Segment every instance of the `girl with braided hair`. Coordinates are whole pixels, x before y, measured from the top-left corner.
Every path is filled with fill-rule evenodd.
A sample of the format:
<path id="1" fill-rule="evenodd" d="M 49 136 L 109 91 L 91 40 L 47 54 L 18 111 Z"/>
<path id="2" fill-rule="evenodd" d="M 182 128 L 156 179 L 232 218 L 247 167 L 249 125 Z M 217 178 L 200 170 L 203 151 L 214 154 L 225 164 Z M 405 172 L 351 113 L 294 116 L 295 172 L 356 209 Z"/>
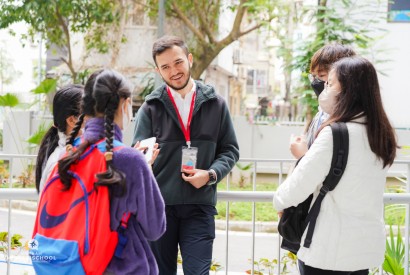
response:
<path id="1" fill-rule="evenodd" d="M 96 175 L 97 179 L 95 186 L 98 191 L 98 186 L 108 186 L 110 191 L 110 216 L 111 230 L 116 230 L 121 221 L 123 213 L 132 213 L 125 233 L 128 239 L 120 258 L 114 255 L 104 274 L 158 274 L 157 264 L 148 244 L 148 240 L 156 240 L 165 232 L 165 220 L 164 203 L 156 181 L 147 163 L 143 154 L 134 148 L 122 144 L 122 131 L 130 124 L 132 116 L 132 110 L 131 91 L 125 78 L 117 72 L 107 69 L 93 73 L 86 83 L 82 106 L 83 113 L 87 116 L 84 132 L 80 144 L 73 143 L 74 139 L 69 139 L 67 145 L 68 155 L 59 161 L 58 171 L 62 182 L 66 189 L 71 188 L 71 177 L 68 171 L 70 165 L 76 162 L 84 151 L 91 145 L 102 139 L 105 139 L 105 148 L 98 147 L 105 155 L 107 167 L 106 171 Z M 76 146 L 76 150 L 72 150 L 72 146 Z"/>
<path id="2" fill-rule="evenodd" d="M 36 162 L 36 171 L 35 178 L 36 188 L 39 193 L 42 189 L 48 176 L 59 159 L 65 152 L 65 148 L 67 137 L 70 136 L 77 122 L 78 122 L 75 135 L 73 132 L 73 139 L 77 136 L 83 121 L 83 116 L 81 115 L 80 108 L 81 100 L 83 93 L 83 85 L 68 85 L 56 92 L 53 101 L 53 125 L 46 133 L 40 145 Z"/>

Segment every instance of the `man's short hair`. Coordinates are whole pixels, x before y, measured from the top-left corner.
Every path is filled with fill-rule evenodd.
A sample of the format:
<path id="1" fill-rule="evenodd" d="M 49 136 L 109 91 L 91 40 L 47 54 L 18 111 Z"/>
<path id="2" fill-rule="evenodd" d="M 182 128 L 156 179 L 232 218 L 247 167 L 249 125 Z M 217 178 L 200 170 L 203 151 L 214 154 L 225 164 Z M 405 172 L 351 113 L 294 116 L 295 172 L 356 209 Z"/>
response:
<path id="1" fill-rule="evenodd" d="M 156 57 L 156 56 L 162 53 L 166 50 L 172 48 L 173 46 L 177 46 L 183 49 L 183 50 L 188 57 L 189 52 L 188 48 L 185 42 L 180 38 L 176 36 L 173 36 L 167 35 L 160 38 L 154 42 L 152 50 L 152 56 L 155 63 L 157 66 Z"/>
<path id="2" fill-rule="evenodd" d="M 311 59 L 310 66 L 310 72 L 311 72 L 317 69 L 317 71 L 324 71 L 328 72 L 333 64 L 340 59 L 346 57 L 357 55 L 351 46 L 344 45 L 337 43 L 331 43 L 324 46 L 314 53 Z"/>

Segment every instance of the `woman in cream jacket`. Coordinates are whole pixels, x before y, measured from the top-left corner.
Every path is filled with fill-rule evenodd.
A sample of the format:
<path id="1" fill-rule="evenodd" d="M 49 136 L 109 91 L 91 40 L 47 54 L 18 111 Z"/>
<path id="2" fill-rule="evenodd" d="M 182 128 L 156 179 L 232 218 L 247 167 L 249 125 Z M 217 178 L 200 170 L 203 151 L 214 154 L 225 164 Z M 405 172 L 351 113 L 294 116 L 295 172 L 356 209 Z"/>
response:
<path id="1" fill-rule="evenodd" d="M 333 149 L 333 139 L 329 124 L 333 122 L 346 122 L 349 133 L 349 152 L 347 165 L 344 173 L 336 188 L 325 196 L 319 213 L 310 248 L 301 247 L 298 253 L 299 267 L 302 275 L 340 274 L 353 275 L 368 274 L 368 269 L 382 264 L 385 250 L 385 231 L 383 215 L 383 195 L 387 169 L 394 161 L 397 146 L 394 131 L 383 109 L 376 71 L 369 61 L 357 56 L 342 59 L 334 64 L 325 89 L 319 97 L 319 104 L 324 111 L 331 115 L 319 130 L 315 141 L 293 172 L 274 194 L 274 205 L 278 212 L 291 206 L 295 206 L 303 201 L 313 192 L 315 199 L 322 184 L 329 171 Z M 305 229 L 302 244 L 307 231 Z"/>

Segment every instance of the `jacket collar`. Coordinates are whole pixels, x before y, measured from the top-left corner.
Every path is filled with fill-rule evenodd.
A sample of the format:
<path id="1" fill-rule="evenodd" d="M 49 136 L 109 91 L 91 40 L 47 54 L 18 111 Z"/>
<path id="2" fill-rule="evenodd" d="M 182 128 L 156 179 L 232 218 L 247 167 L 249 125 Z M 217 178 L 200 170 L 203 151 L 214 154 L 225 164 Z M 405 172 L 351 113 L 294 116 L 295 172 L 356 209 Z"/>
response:
<path id="1" fill-rule="evenodd" d="M 214 90 L 211 86 L 203 84 L 202 82 L 198 81 L 195 80 L 196 88 L 197 86 L 195 105 L 195 111 L 198 111 L 197 110 L 202 103 L 210 99 L 213 99 L 217 97 L 217 96 Z M 166 86 L 167 85 L 163 84 L 146 97 L 146 101 L 148 102 L 152 100 L 160 100 L 166 105 L 172 106 L 172 104 L 168 97 L 166 90 Z"/>
<path id="2" fill-rule="evenodd" d="M 157 100 L 163 103 L 167 112 L 169 113 L 172 118 L 176 123 L 180 127 L 176 111 L 171 100 L 168 95 L 166 89 L 166 85 L 164 84 L 159 87 L 146 97 L 146 102 Z M 197 112 L 202 104 L 203 103 L 209 100 L 218 98 L 212 86 L 206 85 L 199 81 L 195 81 L 196 86 L 197 88 L 196 92 L 195 105 L 193 115 Z"/>

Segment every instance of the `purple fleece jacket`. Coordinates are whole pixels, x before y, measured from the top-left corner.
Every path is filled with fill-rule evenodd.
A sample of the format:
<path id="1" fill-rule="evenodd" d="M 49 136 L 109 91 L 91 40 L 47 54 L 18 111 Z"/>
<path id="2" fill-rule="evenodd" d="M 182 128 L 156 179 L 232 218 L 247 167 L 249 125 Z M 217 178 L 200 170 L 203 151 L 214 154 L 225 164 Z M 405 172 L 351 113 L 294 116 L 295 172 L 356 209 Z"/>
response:
<path id="1" fill-rule="evenodd" d="M 157 240 L 165 231 L 166 223 L 164 202 L 155 179 L 150 168 L 146 162 L 144 156 L 138 151 L 131 147 L 125 146 L 119 150 L 114 152 L 113 159 L 113 163 L 115 167 L 126 175 L 127 193 L 122 197 L 111 196 L 111 229 L 116 230 L 120 223 L 123 213 L 128 212 L 133 214 L 129 220 L 126 233 L 128 241 L 122 253 L 121 258 L 113 257 L 107 269 L 108 273 L 121 274 L 136 274 L 157 275 L 158 271 L 157 264 L 149 246 L 147 240 Z M 104 122 L 102 118 L 92 118 L 87 121 L 83 137 L 87 140 L 94 142 L 99 140 L 104 137 Z M 119 127 L 115 124 L 115 140 L 122 141 L 122 133 Z"/>

